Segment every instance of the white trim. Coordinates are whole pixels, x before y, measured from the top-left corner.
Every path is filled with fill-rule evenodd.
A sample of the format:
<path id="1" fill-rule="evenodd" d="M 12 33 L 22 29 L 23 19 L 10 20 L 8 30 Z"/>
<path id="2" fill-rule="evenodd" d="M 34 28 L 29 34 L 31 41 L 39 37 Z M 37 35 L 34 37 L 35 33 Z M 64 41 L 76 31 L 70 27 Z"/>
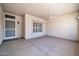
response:
<path id="1" fill-rule="evenodd" d="M 5 18 L 6 20 L 15 21 L 15 19 Z"/>
<path id="2" fill-rule="evenodd" d="M 14 37 L 5 37 L 4 40 L 8 40 L 11 39 L 16 38 L 16 36 L 12 36 Z"/>

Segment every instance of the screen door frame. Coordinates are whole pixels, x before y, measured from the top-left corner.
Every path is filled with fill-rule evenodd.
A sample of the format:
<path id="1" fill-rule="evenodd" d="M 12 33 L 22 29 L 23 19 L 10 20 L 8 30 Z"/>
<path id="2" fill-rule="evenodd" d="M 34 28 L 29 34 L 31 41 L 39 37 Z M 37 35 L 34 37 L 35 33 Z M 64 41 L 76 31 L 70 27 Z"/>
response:
<path id="1" fill-rule="evenodd" d="M 4 40 L 6 40 L 16 38 L 16 23 L 15 19 L 5 18 L 4 21 Z M 7 37 L 6 37 L 5 33 L 6 35 L 5 29 L 6 31 L 5 26 L 5 22 L 6 20 L 10 21 L 14 21 L 15 23 L 15 36 Z"/>

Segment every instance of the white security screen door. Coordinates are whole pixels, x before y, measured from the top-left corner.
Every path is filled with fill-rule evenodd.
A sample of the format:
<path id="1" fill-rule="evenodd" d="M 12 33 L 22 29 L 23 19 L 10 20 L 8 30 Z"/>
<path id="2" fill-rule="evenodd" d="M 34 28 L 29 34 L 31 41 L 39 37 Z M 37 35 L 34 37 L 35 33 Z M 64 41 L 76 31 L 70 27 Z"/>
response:
<path id="1" fill-rule="evenodd" d="M 6 19 L 5 22 L 5 39 L 10 39 L 15 38 L 15 21 L 13 20 Z"/>

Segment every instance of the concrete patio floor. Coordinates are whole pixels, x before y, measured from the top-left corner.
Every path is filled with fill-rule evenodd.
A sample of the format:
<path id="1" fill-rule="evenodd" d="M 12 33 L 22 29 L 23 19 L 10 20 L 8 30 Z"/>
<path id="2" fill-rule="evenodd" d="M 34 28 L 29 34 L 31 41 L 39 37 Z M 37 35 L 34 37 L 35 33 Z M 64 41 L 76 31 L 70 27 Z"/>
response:
<path id="1" fill-rule="evenodd" d="M 41 37 L 32 39 L 24 40 L 26 39 L 21 39 L 11 40 L 3 42 L 3 43 L 0 47 L 0 55 L 3 56 L 79 56 L 79 42 L 71 41 L 69 40 L 59 39 L 47 36 L 45 36 Z"/>

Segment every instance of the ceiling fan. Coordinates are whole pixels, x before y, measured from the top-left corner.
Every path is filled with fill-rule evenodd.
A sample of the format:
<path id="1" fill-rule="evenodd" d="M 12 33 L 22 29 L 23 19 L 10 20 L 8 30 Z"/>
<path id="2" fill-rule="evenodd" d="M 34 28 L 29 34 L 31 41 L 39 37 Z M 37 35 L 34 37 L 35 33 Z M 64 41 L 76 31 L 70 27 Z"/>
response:
<path id="1" fill-rule="evenodd" d="M 78 9 L 78 14 L 77 18 L 79 21 L 79 11 Z"/>
<path id="2" fill-rule="evenodd" d="M 56 18 L 57 17 L 53 16 L 53 11 L 52 13 L 53 9 L 51 7 L 50 10 L 50 14 L 49 19 L 51 20 Z"/>
<path id="3" fill-rule="evenodd" d="M 51 15 L 49 16 L 50 20 L 53 19 L 57 18 L 56 17 Z"/>

